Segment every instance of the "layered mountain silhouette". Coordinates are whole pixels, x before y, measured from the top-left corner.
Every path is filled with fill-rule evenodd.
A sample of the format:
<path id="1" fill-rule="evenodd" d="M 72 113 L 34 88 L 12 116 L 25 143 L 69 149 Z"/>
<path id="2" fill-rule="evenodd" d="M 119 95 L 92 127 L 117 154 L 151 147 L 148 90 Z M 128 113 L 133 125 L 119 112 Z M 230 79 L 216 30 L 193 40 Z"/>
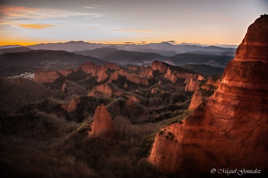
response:
<path id="1" fill-rule="evenodd" d="M 71 52 L 79 51 L 92 50 L 98 48 L 115 48 L 119 50 L 132 51 L 140 52 L 157 53 L 166 56 L 170 56 L 181 53 L 187 53 L 191 52 L 195 53 L 199 53 L 223 55 L 233 55 L 234 51 L 234 48 L 227 48 L 215 46 L 205 46 L 194 44 L 189 44 L 185 43 L 179 44 L 175 44 L 171 42 L 150 43 L 146 44 L 137 44 L 133 43 L 119 44 L 112 44 L 92 43 L 80 41 L 69 41 L 71 42 L 59 43 L 53 43 L 41 44 L 30 46 L 28 47 L 35 50 L 65 50 Z"/>

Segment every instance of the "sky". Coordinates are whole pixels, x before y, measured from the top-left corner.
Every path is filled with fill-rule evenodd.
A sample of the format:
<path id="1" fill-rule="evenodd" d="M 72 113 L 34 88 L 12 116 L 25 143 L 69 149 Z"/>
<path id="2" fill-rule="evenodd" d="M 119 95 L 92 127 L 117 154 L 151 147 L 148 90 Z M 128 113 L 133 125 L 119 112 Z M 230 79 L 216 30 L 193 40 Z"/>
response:
<path id="1" fill-rule="evenodd" d="M 147 42 L 176 41 L 176 43 L 220 44 L 239 44 L 246 32 L 248 26 L 258 17 L 262 14 L 268 13 L 268 0 L 0 0 L 0 45 L 12 45 L 14 44 L 27 45 L 39 43 L 60 42 L 73 41 L 84 41 L 102 43 L 114 43 L 135 42 L 133 43 Z"/>

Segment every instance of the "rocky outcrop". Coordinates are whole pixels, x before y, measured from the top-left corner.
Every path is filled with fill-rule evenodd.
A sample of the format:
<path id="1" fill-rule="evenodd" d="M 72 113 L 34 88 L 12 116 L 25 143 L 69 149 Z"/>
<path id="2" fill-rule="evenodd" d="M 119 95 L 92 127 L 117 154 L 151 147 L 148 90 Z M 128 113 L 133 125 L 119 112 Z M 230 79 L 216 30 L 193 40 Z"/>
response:
<path id="1" fill-rule="evenodd" d="M 111 117 L 110 113 L 109 113 L 104 105 L 101 105 L 96 108 L 93 119 L 93 122 L 91 126 L 91 131 L 89 131 L 89 136 L 100 137 L 108 137 L 112 136 L 114 131 L 112 118 Z"/>
<path id="2" fill-rule="evenodd" d="M 175 73 L 169 68 L 168 68 L 166 73 L 164 77 L 173 83 L 176 83 L 177 79 L 177 77 Z"/>
<path id="3" fill-rule="evenodd" d="M 197 89 L 194 93 L 191 99 L 190 105 L 189 105 L 188 109 L 190 110 L 194 110 L 199 107 L 199 105 L 203 103 L 205 100 L 205 98 L 202 94 L 201 90 L 199 89 Z"/>
<path id="4" fill-rule="evenodd" d="M 62 70 L 52 71 L 44 71 L 40 70 L 35 72 L 34 75 L 34 81 L 38 82 L 39 83 L 52 83 L 60 77 L 63 76 L 65 77 L 72 73 L 75 70 L 69 69 L 60 69 Z"/>
<path id="5" fill-rule="evenodd" d="M 64 69 L 56 71 L 61 74 L 61 75 L 66 77 L 67 76 L 75 70 L 69 69 Z"/>
<path id="6" fill-rule="evenodd" d="M 143 85 L 148 85 L 149 83 L 147 78 L 140 77 L 140 76 L 134 73 L 130 73 L 125 70 L 121 69 L 118 72 L 119 75 L 126 77 L 126 79 L 133 83 Z"/>
<path id="7" fill-rule="evenodd" d="M 200 81 L 195 78 L 189 78 L 185 80 L 185 85 L 186 83 L 185 87 L 185 91 L 188 92 L 192 92 L 196 91 L 199 87 L 200 83 Z"/>
<path id="8" fill-rule="evenodd" d="M 153 71 L 157 71 L 161 73 L 166 73 L 167 69 L 168 69 L 168 65 L 162 62 L 156 61 L 155 60 L 152 64 L 152 69 Z"/>
<path id="9" fill-rule="evenodd" d="M 201 172 L 208 173 L 211 168 L 243 168 L 248 169 L 253 168 L 264 169 L 268 169 L 268 142 L 266 138 L 268 137 L 268 80 L 267 76 L 268 60 L 268 16 L 264 15 L 259 18 L 249 27 L 246 35 L 242 42 L 238 47 L 235 58 L 230 62 L 226 68 L 222 79 L 213 95 L 208 100 L 206 104 L 198 108 L 189 117 L 184 120 L 182 124 L 174 124 L 166 128 L 174 137 L 172 142 L 167 138 L 158 136 L 161 132 L 155 137 L 155 141 L 150 155 L 148 160 L 155 166 L 164 171 L 174 172 L 191 170 L 197 174 Z"/>
<path id="10" fill-rule="evenodd" d="M 96 76 L 98 69 L 98 65 L 95 64 L 91 62 L 87 62 L 87 63 L 81 65 L 80 68 L 83 72 L 90 74 L 93 76 Z"/>
<path id="11" fill-rule="evenodd" d="M 104 66 L 100 66 L 98 70 L 96 75 L 97 77 L 97 82 L 101 82 L 105 81 L 109 77 L 107 73 L 108 68 L 107 68 Z"/>
<path id="12" fill-rule="evenodd" d="M 35 81 L 39 83 L 51 83 L 53 82 L 61 76 L 57 71 L 37 71 L 36 73 L 35 71 L 34 80 Z"/>
<path id="13" fill-rule="evenodd" d="M 140 67 L 141 69 L 139 72 L 139 76 L 143 77 L 144 78 L 150 78 L 148 79 L 153 78 L 153 71 L 151 67 Z"/>
<path id="14" fill-rule="evenodd" d="M 70 112 L 74 112 L 77 108 L 77 107 L 80 102 L 80 98 L 76 96 L 72 98 L 69 103 L 62 105 L 62 107 L 65 111 Z"/>
<path id="15" fill-rule="evenodd" d="M 140 103 L 140 99 L 137 97 L 133 95 L 130 96 L 129 95 L 126 103 L 128 105 L 132 105 L 136 103 Z"/>
<path id="16" fill-rule="evenodd" d="M 198 108 L 201 104 L 206 102 L 209 96 L 210 97 L 212 95 L 217 87 L 217 82 L 218 84 L 219 79 L 215 79 L 209 78 L 205 81 L 201 81 L 203 82 L 197 81 L 198 86 L 196 86 L 189 91 L 195 90 L 194 91 L 193 96 L 192 96 L 190 104 L 188 108 L 190 110 L 194 110 Z M 187 92 L 187 86 L 188 88 L 188 92 L 190 87 L 186 85 L 185 89 Z"/>
<path id="17" fill-rule="evenodd" d="M 88 96 L 94 96 L 103 95 L 108 97 L 112 97 L 115 93 L 113 91 L 112 87 L 108 84 L 102 84 L 100 85 L 99 85 L 94 88 L 89 92 Z"/>
<path id="18" fill-rule="evenodd" d="M 156 71 L 160 73 L 161 74 L 163 74 L 166 79 L 173 83 L 176 83 L 178 79 L 182 79 L 185 80 L 186 86 L 186 91 L 194 91 L 199 84 L 198 82 L 202 80 L 204 80 L 204 78 L 202 75 L 196 74 L 192 72 L 179 67 L 172 66 L 162 62 L 156 61 L 155 60 L 152 64 L 152 71 Z"/>
<path id="19" fill-rule="evenodd" d="M 90 74 L 92 76 L 96 77 L 98 82 L 101 82 L 107 79 L 108 78 L 107 71 L 110 68 L 108 67 L 115 68 L 115 66 L 113 65 L 109 65 L 103 66 L 97 65 L 91 62 L 87 62 L 89 63 L 86 63 L 80 66 L 81 70 L 88 74 Z"/>

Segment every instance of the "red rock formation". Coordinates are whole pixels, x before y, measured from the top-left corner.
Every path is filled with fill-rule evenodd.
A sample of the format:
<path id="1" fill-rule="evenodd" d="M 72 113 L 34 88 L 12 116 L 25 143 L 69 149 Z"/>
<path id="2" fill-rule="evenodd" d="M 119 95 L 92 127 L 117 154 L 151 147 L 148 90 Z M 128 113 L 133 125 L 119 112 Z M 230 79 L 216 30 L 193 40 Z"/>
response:
<path id="1" fill-rule="evenodd" d="M 156 61 L 155 60 L 152 64 L 152 71 L 157 71 L 162 74 L 164 74 L 164 76 L 165 78 L 173 83 L 177 83 L 175 82 L 179 79 L 185 79 L 187 84 L 188 82 L 189 81 L 193 83 L 189 83 L 193 86 L 193 85 L 198 86 L 197 81 L 205 79 L 204 78 L 204 77 L 200 75 L 185 71 L 175 70 L 177 69 L 173 70 L 168 64 L 162 62 Z M 194 91 L 192 87 L 189 86 L 189 89 L 192 91 Z M 195 84 L 192 82 L 196 82 Z M 192 81 L 189 80 L 193 80 L 194 81 Z"/>
<path id="2" fill-rule="evenodd" d="M 182 150 L 180 142 L 180 138 L 179 137 L 178 138 L 176 133 L 180 131 L 179 123 L 178 125 L 177 123 L 163 129 L 156 135 L 155 140 L 153 144 L 153 148 L 149 157 L 148 160 L 155 165 L 157 165 L 161 170 L 166 171 L 174 171 L 178 170 L 180 165 L 182 161 L 182 152 L 178 152 Z"/>
<path id="3" fill-rule="evenodd" d="M 114 71 L 111 75 L 109 79 L 109 82 L 112 82 L 114 80 L 118 80 L 120 75 L 121 76 L 125 77 L 128 80 L 136 84 L 144 85 L 148 85 L 149 83 L 149 82 L 147 78 L 144 78 L 135 73 L 130 73 L 127 71 L 123 69 L 119 69 L 121 70 Z"/>
<path id="4" fill-rule="evenodd" d="M 78 103 L 79 105 L 80 99 L 79 97 L 73 97 L 69 103 L 67 104 L 62 105 L 62 108 L 68 112 L 72 112 L 76 110 L 77 108 Z"/>
<path id="5" fill-rule="evenodd" d="M 156 94 L 160 92 L 158 88 L 152 88 L 151 90 L 151 94 Z"/>
<path id="6" fill-rule="evenodd" d="M 118 71 L 120 75 L 126 77 L 127 79 L 128 80 L 134 83 L 144 85 L 148 85 L 149 83 L 147 79 L 145 78 L 143 78 L 138 75 L 134 73 L 130 73 L 122 69 Z"/>
<path id="7" fill-rule="evenodd" d="M 186 86 L 185 87 L 185 91 L 189 92 L 193 92 L 199 88 L 200 83 L 197 79 L 193 78 L 190 78 L 185 80 Z"/>
<path id="8" fill-rule="evenodd" d="M 116 64 L 112 63 L 107 63 L 109 64 L 105 64 L 104 66 L 109 69 L 114 70 L 120 70 L 120 66 Z"/>
<path id="9" fill-rule="evenodd" d="M 107 110 L 105 106 L 103 105 L 101 105 L 96 108 L 95 113 L 93 118 L 93 122 L 91 126 L 91 131 L 89 131 L 89 135 L 91 136 L 98 137 L 110 137 L 113 133 L 114 129 L 113 126 L 113 122 L 109 112 Z"/>
<path id="10" fill-rule="evenodd" d="M 97 69 L 97 65 L 91 62 L 89 62 L 84 64 L 83 64 L 80 66 L 81 70 L 85 72 L 86 73 L 93 75 L 91 76 L 96 76 L 98 68 Z"/>
<path id="11" fill-rule="evenodd" d="M 208 78 L 206 82 L 200 87 L 205 90 L 210 90 L 214 88 L 217 88 L 220 82 L 220 79 L 214 80 L 216 79 Z"/>
<path id="12" fill-rule="evenodd" d="M 80 66 L 81 70 L 85 72 L 86 73 L 90 74 L 95 77 L 97 77 L 97 81 L 100 82 L 106 81 L 105 80 L 109 77 L 107 73 L 108 70 L 116 70 L 114 71 L 120 70 L 120 67 L 118 65 L 110 63 L 109 64 L 101 65 L 97 65 L 93 63 L 89 62 Z"/>
<path id="13" fill-rule="evenodd" d="M 96 76 L 97 76 L 97 82 L 102 82 L 106 80 L 107 78 L 108 80 L 108 76 L 106 70 L 107 72 L 108 68 L 104 66 L 100 66 L 98 69 Z"/>
<path id="14" fill-rule="evenodd" d="M 131 71 L 135 71 L 135 72 L 139 70 L 139 66 L 135 66 L 131 65 L 126 67 L 128 68 L 127 69 Z"/>
<path id="15" fill-rule="evenodd" d="M 197 89 L 197 91 L 196 89 L 192 97 L 190 104 L 188 108 L 190 110 L 194 110 L 199 107 L 199 105 L 205 101 L 205 99 L 203 95 L 202 94 L 201 90 Z"/>
<path id="16" fill-rule="evenodd" d="M 141 68 L 139 72 L 139 76 L 140 76 L 144 78 L 152 78 L 153 76 L 153 71 L 151 67 L 139 67 Z"/>
<path id="17" fill-rule="evenodd" d="M 128 99 L 126 103 L 127 105 L 131 105 L 137 103 L 141 102 L 139 101 L 141 100 L 137 97 L 133 95 L 129 96 L 128 95 Z"/>
<path id="18" fill-rule="evenodd" d="M 88 96 L 95 96 L 99 94 L 105 95 L 106 96 L 111 97 L 114 93 L 112 89 L 109 84 L 102 84 L 100 85 L 99 85 L 94 88 L 89 92 Z"/>
<path id="19" fill-rule="evenodd" d="M 63 70 L 58 70 L 57 72 L 66 77 L 67 76 L 74 71 L 71 69 L 61 69 Z"/>
<path id="20" fill-rule="evenodd" d="M 152 70 L 155 71 L 159 71 L 161 73 L 166 73 L 167 69 L 168 69 L 168 65 L 162 62 L 156 61 L 155 60 L 152 64 Z"/>
<path id="21" fill-rule="evenodd" d="M 67 86 L 66 82 L 64 82 L 61 87 L 61 91 L 64 93 L 67 92 Z"/>
<path id="22" fill-rule="evenodd" d="M 173 124 L 165 129 L 173 128 L 170 132 L 174 135 L 174 139 L 179 144 L 171 143 L 169 139 L 157 135 L 149 159 L 152 164 L 164 171 L 168 171 L 173 172 L 189 168 L 192 170 L 208 173 L 211 168 L 226 168 L 267 169 L 268 167 L 268 82 L 268 16 L 266 15 L 256 20 L 248 29 L 247 34 L 237 50 L 235 58 L 227 65 L 224 73 L 223 78 L 214 94 L 208 100 L 206 105 L 195 110 L 192 115 L 185 119 L 182 124 Z M 166 149 L 164 145 L 169 145 Z"/>
<path id="23" fill-rule="evenodd" d="M 34 80 L 35 81 L 39 83 L 51 83 L 53 82 L 60 77 L 60 74 L 56 71 L 37 71 L 36 73 L 35 71 Z"/>
<path id="24" fill-rule="evenodd" d="M 166 73 L 164 77 L 173 83 L 176 83 L 177 79 L 177 77 L 175 73 L 173 72 L 172 71 L 169 67 L 167 71 L 166 72 Z"/>

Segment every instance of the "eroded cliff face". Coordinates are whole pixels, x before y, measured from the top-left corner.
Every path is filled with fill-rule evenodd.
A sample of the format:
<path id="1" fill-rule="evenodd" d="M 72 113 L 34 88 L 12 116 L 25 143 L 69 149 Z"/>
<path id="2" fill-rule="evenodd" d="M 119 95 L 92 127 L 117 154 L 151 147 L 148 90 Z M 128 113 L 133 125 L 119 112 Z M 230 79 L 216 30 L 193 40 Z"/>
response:
<path id="1" fill-rule="evenodd" d="M 202 91 L 199 89 L 197 89 L 194 93 L 191 99 L 190 105 L 189 105 L 188 109 L 190 110 L 194 110 L 199 107 L 199 105 L 203 103 L 205 101 L 205 97 L 202 95 Z"/>
<path id="2" fill-rule="evenodd" d="M 91 126 L 91 131 L 89 131 L 89 136 L 100 137 L 108 137 L 112 136 L 114 132 L 113 123 L 110 113 L 109 113 L 104 105 L 101 105 L 96 108 L 95 113 L 93 118 L 93 122 Z"/>
<path id="3" fill-rule="evenodd" d="M 200 81 L 195 78 L 188 78 L 190 79 L 186 79 L 185 82 L 186 86 L 185 87 L 185 91 L 189 92 L 193 92 L 199 88 L 200 82 Z"/>
<path id="4" fill-rule="evenodd" d="M 209 173 L 210 168 L 251 168 L 268 169 L 268 142 L 266 138 L 268 137 L 268 77 L 268 15 L 260 17 L 250 26 L 244 39 L 237 50 L 235 58 L 230 62 L 226 68 L 222 79 L 213 95 L 208 100 L 205 105 L 197 108 L 192 115 L 185 119 L 182 124 L 174 124 L 165 128 L 177 128 L 173 131 L 169 131 L 173 134 L 179 145 L 175 144 L 166 148 L 166 150 L 164 145 L 170 145 L 170 140 L 166 138 L 157 135 L 150 156 L 148 160 L 155 166 L 164 171 L 174 172 L 179 171 L 186 171 L 188 168 L 199 172 Z M 165 166 L 170 161 L 170 167 Z"/>

